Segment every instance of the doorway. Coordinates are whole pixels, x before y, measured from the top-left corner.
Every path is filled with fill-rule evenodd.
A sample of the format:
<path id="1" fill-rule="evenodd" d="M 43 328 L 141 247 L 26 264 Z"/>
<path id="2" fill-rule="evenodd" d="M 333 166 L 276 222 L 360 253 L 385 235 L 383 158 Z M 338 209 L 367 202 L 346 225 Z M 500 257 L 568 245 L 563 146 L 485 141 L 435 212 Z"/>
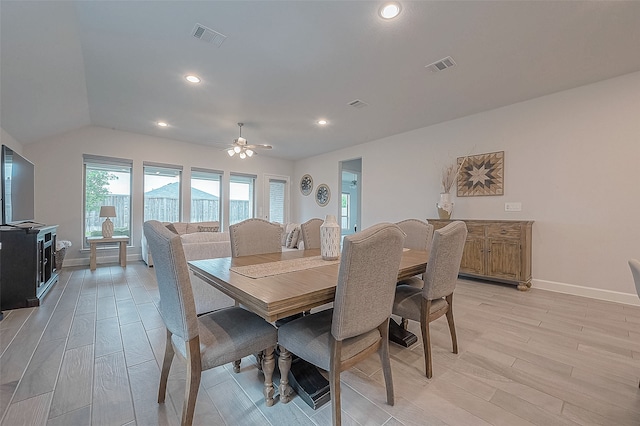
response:
<path id="1" fill-rule="evenodd" d="M 356 232 L 360 229 L 361 219 L 361 211 L 360 207 L 361 203 L 362 171 L 362 158 L 354 159 L 340 162 L 341 194 L 341 199 L 338 218 L 341 225 L 341 233 L 343 236 L 352 234 Z"/>

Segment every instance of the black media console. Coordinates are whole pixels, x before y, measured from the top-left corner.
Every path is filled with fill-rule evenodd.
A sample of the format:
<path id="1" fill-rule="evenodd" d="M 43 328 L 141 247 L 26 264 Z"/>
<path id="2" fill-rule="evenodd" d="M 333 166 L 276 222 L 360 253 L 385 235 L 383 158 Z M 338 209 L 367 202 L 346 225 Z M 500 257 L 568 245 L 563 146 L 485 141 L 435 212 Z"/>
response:
<path id="1" fill-rule="evenodd" d="M 39 306 L 48 291 L 58 280 L 58 274 L 55 267 L 56 233 L 57 225 L 47 226 L 24 224 L 6 226 L 0 226 L 0 310 Z"/>

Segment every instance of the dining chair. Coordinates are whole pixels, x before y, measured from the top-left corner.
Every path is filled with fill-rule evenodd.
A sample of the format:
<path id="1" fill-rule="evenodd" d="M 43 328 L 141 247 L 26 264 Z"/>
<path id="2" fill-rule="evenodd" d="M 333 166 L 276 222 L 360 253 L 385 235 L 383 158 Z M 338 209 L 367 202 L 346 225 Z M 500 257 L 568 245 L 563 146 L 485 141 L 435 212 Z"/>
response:
<path id="1" fill-rule="evenodd" d="M 320 249 L 321 247 L 320 227 L 323 223 L 323 220 L 319 218 L 312 218 L 301 225 L 302 236 L 305 249 Z"/>
<path id="2" fill-rule="evenodd" d="M 246 256 L 251 255 L 278 252 L 282 252 L 281 240 L 282 230 L 281 225 L 257 218 L 251 218 L 230 226 L 229 228 L 231 249 L 232 257 Z"/>
<path id="3" fill-rule="evenodd" d="M 640 261 L 635 259 L 632 259 L 628 261 L 631 270 L 635 285 L 637 295 L 640 297 Z M 640 388 L 640 384 L 639 382 L 639 386 Z"/>
<path id="4" fill-rule="evenodd" d="M 330 391 L 333 410 L 333 425 L 341 425 L 340 373 L 377 351 L 382 364 L 388 405 L 395 404 L 389 353 L 388 329 L 404 239 L 404 232 L 394 224 L 382 223 L 371 227 L 359 233 L 345 237 L 341 258 L 333 308 L 308 315 L 282 325 L 278 330 L 280 352 L 288 351 L 329 372 Z M 287 377 L 289 367 L 280 363 L 281 377 Z M 283 390 L 281 381 L 281 395 Z"/>
<path id="5" fill-rule="evenodd" d="M 461 221 L 455 221 L 436 231 L 435 230 L 425 274 L 423 288 L 419 288 L 409 285 L 399 285 L 396 289 L 395 300 L 393 304 L 393 314 L 412 320 L 420 322 L 425 360 L 425 371 L 427 379 L 432 377 L 432 357 L 430 341 L 429 323 L 446 314 L 453 346 L 453 353 L 458 353 L 457 340 L 452 309 L 453 297 L 459 271 L 464 246 L 467 234 L 466 224 Z"/>
<path id="6" fill-rule="evenodd" d="M 408 219 L 395 223 L 406 233 L 404 248 L 427 251 L 431 247 L 432 237 L 433 239 L 434 226 L 425 221 L 417 219 Z M 423 285 L 422 274 L 398 281 L 398 285 L 410 285 L 421 289 Z M 401 318 L 401 327 L 406 330 L 408 326 L 408 320 L 405 318 Z"/>
<path id="7" fill-rule="evenodd" d="M 255 353 L 263 352 L 262 367 L 264 374 L 264 393 L 266 406 L 272 406 L 274 402 L 274 390 L 272 378 L 275 367 L 274 349 L 277 342 L 277 331 L 273 326 L 255 314 L 239 307 L 228 307 L 201 316 L 197 316 L 189 275 L 189 270 L 180 237 L 169 230 L 159 221 L 146 221 L 144 225 L 144 230 L 154 261 L 154 265 L 160 297 L 159 310 L 167 331 L 164 358 L 160 378 L 158 397 L 158 403 L 164 403 L 169 372 L 175 354 L 187 364 L 186 382 L 181 424 L 191 426 L 201 377 L 201 372 Z"/>
<path id="8" fill-rule="evenodd" d="M 417 219 L 408 219 L 395 223 L 406 233 L 404 248 L 426 251 L 430 249 L 433 237 L 434 230 L 434 226 L 425 221 Z M 420 275 L 397 282 L 400 284 L 412 285 L 421 288 L 423 283 Z"/>

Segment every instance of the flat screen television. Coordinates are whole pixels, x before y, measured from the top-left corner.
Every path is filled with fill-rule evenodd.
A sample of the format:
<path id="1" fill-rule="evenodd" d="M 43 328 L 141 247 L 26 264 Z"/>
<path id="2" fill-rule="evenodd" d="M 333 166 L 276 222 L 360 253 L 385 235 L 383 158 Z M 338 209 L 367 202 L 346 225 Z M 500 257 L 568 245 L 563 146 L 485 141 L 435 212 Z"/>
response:
<path id="1" fill-rule="evenodd" d="M 2 225 L 34 221 L 35 173 L 33 162 L 32 163 L 5 145 L 2 144 L 0 158 L 0 171 L 2 183 L 1 188 Z"/>

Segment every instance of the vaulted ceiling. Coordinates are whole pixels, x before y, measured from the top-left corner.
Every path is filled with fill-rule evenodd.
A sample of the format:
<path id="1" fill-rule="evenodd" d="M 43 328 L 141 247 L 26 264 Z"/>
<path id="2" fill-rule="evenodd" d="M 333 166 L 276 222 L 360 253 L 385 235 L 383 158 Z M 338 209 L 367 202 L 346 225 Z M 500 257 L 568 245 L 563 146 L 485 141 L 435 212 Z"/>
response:
<path id="1" fill-rule="evenodd" d="M 245 123 L 242 134 L 252 144 L 272 144 L 274 150 L 260 154 L 296 160 L 640 70 L 640 1 L 401 1 L 402 11 L 396 19 L 385 21 L 378 14 L 381 1 L 0 1 L 0 126 L 17 140 L 25 145 L 90 124 L 223 148 L 238 136 L 238 122 Z M 192 33 L 198 23 L 226 36 L 220 46 L 195 38 Z M 456 66 L 434 74 L 424 66 L 451 55 Z M 203 81 L 195 85 L 184 80 L 186 74 L 197 74 Z M 367 104 L 361 108 L 348 105 L 355 99 Z M 320 118 L 330 121 L 325 127 L 315 124 Z M 170 125 L 164 129 L 155 125 L 160 119 Z"/>

